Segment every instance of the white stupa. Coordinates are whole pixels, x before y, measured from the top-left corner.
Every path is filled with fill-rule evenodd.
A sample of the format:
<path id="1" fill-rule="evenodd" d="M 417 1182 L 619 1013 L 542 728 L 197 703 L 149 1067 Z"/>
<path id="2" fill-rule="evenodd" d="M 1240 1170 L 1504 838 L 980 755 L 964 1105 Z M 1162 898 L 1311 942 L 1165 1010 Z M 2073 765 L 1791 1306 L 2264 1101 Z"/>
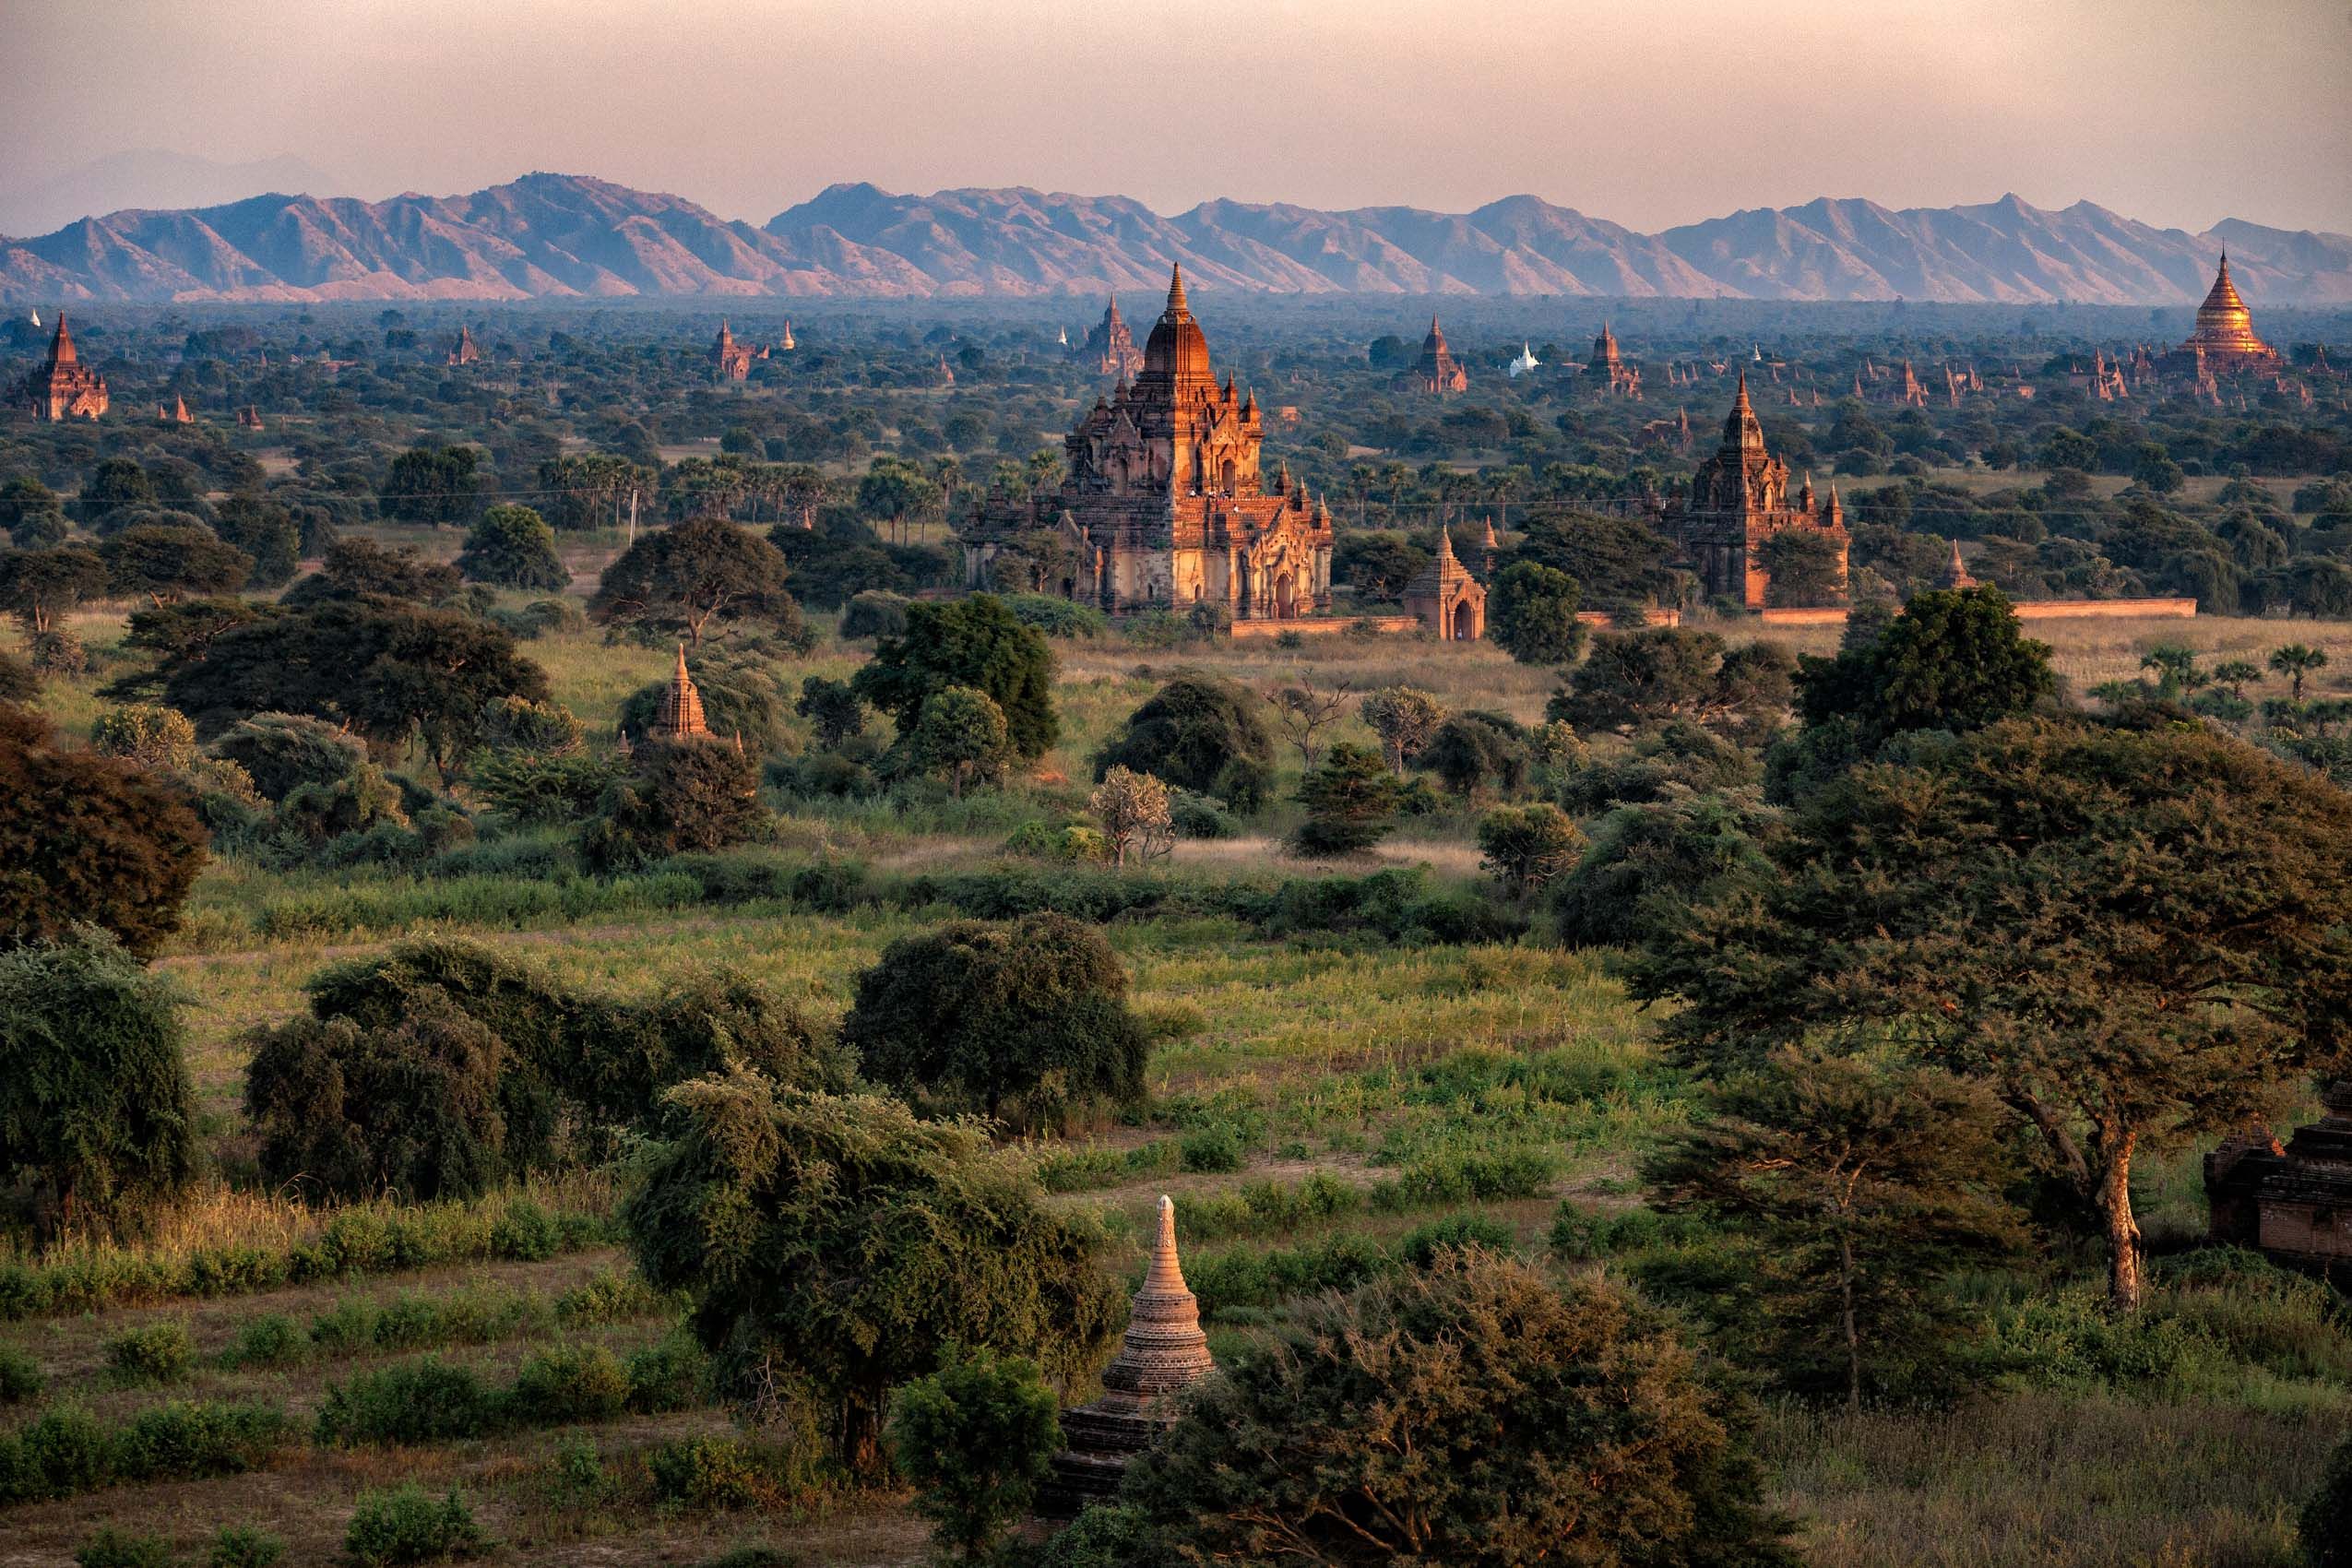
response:
<path id="1" fill-rule="evenodd" d="M 1522 354 L 1509 362 L 1507 368 L 1508 374 L 1515 379 L 1538 368 L 1539 362 L 1534 354 L 1531 346 L 1523 341 Z"/>

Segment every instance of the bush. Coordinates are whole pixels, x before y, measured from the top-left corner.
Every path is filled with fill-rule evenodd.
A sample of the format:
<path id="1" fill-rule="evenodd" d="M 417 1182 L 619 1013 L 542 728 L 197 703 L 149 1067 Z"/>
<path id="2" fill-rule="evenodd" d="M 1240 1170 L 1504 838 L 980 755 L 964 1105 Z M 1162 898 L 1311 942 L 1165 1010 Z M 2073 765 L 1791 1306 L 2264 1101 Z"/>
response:
<path id="1" fill-rule="evenodd" d="M 511 1394 L 515 1418 L 533 1424 L 551 1425 L 601 1421 L 618 1415 L 627 1405 L 632 1392 L 630 1376 L 613 1352 L 602 1346 L 558 1345 L 528 1359 L 520 1368 Z"/>
<path id="2" fill-rule="evenodd" d="M 438 1502 L 413 1481 L 393 1489 L 362 1493 L 343 1542 L 348 1555 L 362 1568 L 393 1568 L 397 1565 L 469 1558 L 483 1550 L 484 1538 L 460 1494 L 454 1489 Z"/>
<path id="3" fill-rule="evenodd" d="M 839 636 L 845 639 L 871 638 L 901 635 L 907 628 L 907 610 L 910 601 L 906 596 L 877 589 L 870 589 L 852 595 L 843 612 L 839 625 Z"/>
<path id="4" fill-rule="evenodd" d="M 40 1363 L 20 1348 L 11 1345 L 0 1345 L 0 1405 L 21 1403 L 39 1396 L 45 1387 L 45 1378 Z"/>
<path id="5" fill-rule="evenodd" d="M 1044 913 L 1007 924 L 957 921 L 896 941 L 859 980 L 855 1002 L 842 1027 L 843 1045 L 855 1050 L 871 1077 L 942 1110 L 977 1111 L 1018 1128 L 1059 1130 L 1092 1105 L 1134 1106 L 1141 1101 L 1149 1036 L 1127 1004 L 1125 970 L 1099 932 L 1063 916 Z"/>
<path id="6" fill-rule="evenodd" d="M 1527 806 L 1498 808 L 1481 819 L 1478 831 L 1482 866 L 1515 896 L 1543 886 L 1575 865 L 1586 845 L 1585 837 L 1564 813 L 1546 802 Z"/>
<path id="7" fill-rule="evenodd" d="M 434 1356 L 355 1374 L 348 1383 L 329 1383 L 317 1417 L 316 1441 L 350 1445 L 367 1443 L 433 1443 L 481 1436 L 494 1428 L 502 1413 L 500 1397 L 472 1369 L 445 1363 Z"/>
<path id="8" fill-rule="evenodd" d="M 139 1411 L 114 1433 L 111 1443 L 113 1470 L 124 1480 L 194 1479 L 247 1471 L 262 1465 L 290 1433 L 290 1422 L 282 1410 L 263 1403 L 173 1402 Z"/>
<path id="9" fill-rule="evenodd" d="M 242 1322 L 236 1341 L 224 1357 L 229 1365 L 243 1367 L 280 1367 L 297 1364 L 308 1358 L 312 1338 L 296 1320 L 284 1313 L 266 1313 Z"/>
<path id="10" fill-rule="evenodd" d="M 1009 1525 L 1025 1515 L 1062 1442 L 1055 1396 L 1030 1361 L 982 1352 L 949 1352 L 937 1371 L 899 1390 L 889 1431 L 897 1468 L 918 1488 L 915 1509 L 934 1523 L 936 1542 L 956 1548 L 964 1562 L 983 1558 Z"/>
<path id="11" fill-rule="evenodd" d="M 1329 747 L 1318 767 L 1302 778 L 1297 797 L 1309 815 L 1293 835 L 1292 849 L 1301 856 L 1319 859 L 1358 852 L 1370 849 L 1391 830 L 1399 796 L 1396 777 L 1376 754 L 1343 741 Z"/>
<path id="12" fill-rule="evenodd" d="M 2346 1568 L 2352 1563 L 2352 1437 L 2348 1437 L 2335 1450 L 2328 1463 L 2319 1487 L 2300 1515 L 2299 1534 L 2308 1568 Z"/>
<path id="13" fill-rule="evenodd" d="M 512 1204 L 491 1228 L 491 1250 L 493 1256 L 508 1261 L 537 1262 L 552 1258 L 562 1249 L 562 1234 L 559 1222 L 540 1205 L 524 1198 Z"/>
<path id="14" fill-rule="evenodd" d="M 1557 1172 L 1557 1163 L 1540 1149 L 1522 1148 L 1444 1150 L 1421 1154 L 1409 1160 L 1396 1178 L 1375 1183 L 1370 1197 L 1375 1210 L 1392 1211 L 1440 1203 L 1487 1202 L 1538 1196 Z"/>
<path id="15" fill-rule="evenodd" d="M 750 1507 L 759 1503 L 769 1491 L 756 1453 L 742 1439 L 707 1436 L 665 1443 L 647 1454 L 647 1466 L 658 1498 L 699 1508 L 724 1509 Z"/>
<path id="16" fill-rule="evenodd" d="M 285 1556 L 286 1544 L 281 1538 L 256 1526 L 223 1526 L 215 1535 L 206 1559 L 207 1568 L 270 1568 Z"/>
<path id="17" fill-rule="evenodd" d="M 15 1434 L 16 1462 L 5 1468 L 14 1472 L 11 1492 L 18 1501 L 69 1496 L 104 1485 L 113 1474 L 113 1446 L 110 1434 L 89 1411 L 74 1405 L 48 1409 Z"/>
<path id="18" fill-rule="evenodd" d="M 81 1568 L 169 1568 L 174 1558 L 167 1537 L 127 1533 L 110 1526 L 101 1527 L 76 1550 L 73 1561 Z"/>
<path id="19" fill-rule="evenodd" d="M 631 1353 L 625 1364 L 628 1385 L 627 1408 L 638 1413 L 654 1414 L 693 1408 L 703 1400 L 709 1369 L 708 1358 L 688 1334 L 681 1329 Z"/>
<path id="20" fill-rule="evenodd" d="M 1198 1173 L 1218 1173 L 1239 1170 L 1244 1163 L 1245 1152 L 1240 1133 L 1231 1123 L 1221 1123 L 1190 1132 L 1180 1141 L 1182 1165 L 1186 1171 Z"/>
<path id="21" fill-rule="evenodd" d="M 1444 1216 L 1415 1228 L 1396 1243 L 1396 1256 L 1410 1267 L 1427 1268 L 1446 1250 L 1460 1251 L 1477 1246 L 1499 1253 L 1508 1253 L 1515 1245 L 1516 1236 L 1509 1225 L 1488 1215 L 1472 1212 Z"/>
<path id="22" fill-rule="evenodd" d="M 212 754 L 242 766 L 262 797 L 275 803 L 303 784 L 332 785 L 354 777 L 367 765 L 363 744 L 351 735 L 317 719 L 281 713 L 263 713 L 235 724 L 211 744 Z"/>
<path id="23" fill-rule="evenodd" d="M 758 837 L 768 818 L 757 797 L 758 769 L 748 755 L 725 740 L 703 739 L 639 746 L 636 776 L 608 787 L 593 818 L 584 825 L 578 844 L 584 863 L 599 873 L 628 872 L 683 851 L 718 849 Z"/>
<path id="24" fill-rule="evenodd" d="M 195 1345 L 185 1324 L 168 1320 L 131 1329 L 108 1340 L 104 1348 L 111 1371 L 119 1381 L 129 1384 L 161 1384 L 178 1382 L 185 1376 L 195 1356 Z"/>
<path id="25" fill-rule="evenodd" d="M 1155 776 L 1170 785 L 1204 794 L 1215 792 L 1226 766 L 1238 760 L 1264 766 L 1271 763 L 1274 745 L 1260 698 L 1229 681 L 1208 675 L 1182 675 L 1169 682 L 1130 715 L 1121 731 L 1105 744 L 1094 759 L 1095 778 L 1101 780 L 1114 766 Z"/>

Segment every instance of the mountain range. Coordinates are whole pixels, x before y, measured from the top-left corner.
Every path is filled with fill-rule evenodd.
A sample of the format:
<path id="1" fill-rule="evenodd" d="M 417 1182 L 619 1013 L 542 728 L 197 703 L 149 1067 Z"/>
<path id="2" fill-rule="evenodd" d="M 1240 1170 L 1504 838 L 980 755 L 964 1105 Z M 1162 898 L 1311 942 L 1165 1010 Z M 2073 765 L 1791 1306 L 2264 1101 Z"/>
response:
<path id="1" fill-rule="evenodd" d="M 122 209 L 30 239 L 0 239 L 0 300 L 29 302 L 149 301 L 517 300 L 554 297 L 918 298 L 1097 296 L 1111 289 L 1157 290 L 1178 262 L 1197 289 L 1286 294 L 1521 295 L 2178 305 L 2201 300 L 2224 246 L 2241 291 L 2254 305 L 2352 303 L 2352 236 L 2226 220 L 2202 234 L 2143 224 L 2086 202 L 2050 211 L 2009 196 L 1990 204 L 1897 210 L 1852 197 L 1749 210 L 1648 235 L 1524 195 L 1455 215 L 1396 206 L 1339 211 L 1216 200 L 1165 217 L 1131 199 L 1003 188 L 900 196 L 863 184 L 838 184 L 757 226 L 723 219 L 689 201 L 582 176 L 537 173 L 462 196 L 398 196 L 381 202 L 271 194 L 193 209 Z"/>

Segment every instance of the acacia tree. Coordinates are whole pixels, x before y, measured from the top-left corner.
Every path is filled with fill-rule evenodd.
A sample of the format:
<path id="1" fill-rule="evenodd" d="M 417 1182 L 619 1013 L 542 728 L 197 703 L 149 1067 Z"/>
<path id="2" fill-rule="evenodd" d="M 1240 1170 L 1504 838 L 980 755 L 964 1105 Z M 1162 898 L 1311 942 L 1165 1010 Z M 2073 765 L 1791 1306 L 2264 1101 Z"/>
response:
<path id="1" fill-rule="evenodd" d="M 1732 649 L 1716 634 L 1678 627 L 1651 627 L 1594 638 L 1589 655 L 1547 707 L 1547 718 L 1569 722 L 1582 731 L 1633 731 L 1683 720 L 1749 734 L 1766 730 L 1785 713 L 1790 699 L 1796 661 L 1779 646 L 1759 642 Z"/>
<path id="2" fill-rule="evenodd" d="M 659 633 L 680 628 L 697 647 L 707 631 L 736 624 L 762 623 L 790 629 L 798 625 L 798 610 L 785 588 L 787 566 L 783 555 L 768 541 L 720 517 L 697 517 L 645 535 L 605 570 L 588 607 L 591 617 L 605 624 L 636 626 Z"/>
<path id="3" fill-rule="evenodd" d="M 1401 776 L 1406 764 L 1427 746 L 1445 719 L 1446 711 L 1431 693 L 1402 685 L 1384 688 L 1366 695 L 1360 706 L 1359 714 L 1381 740 L 1384 759 L 1391 769 Z"/>
<path id="4" fill-rule="evenodd" d="M 1341 717 L 1353 701 L 1356 694 L 1344 683 L 1333 689 L 1318 690 L 1310 676 L 1302 676 L 1294 683 L 1267 690 L 1264 695 L 1277 724 L 1288 741 L 1299 750 L 1302 772 L 1313 770 L 1321 749 L 1315 738 Z"/>
<path id="5" fill-rule="evenodd" d="M 198 526 L 137 525 L 122 529 L 100 546 L 100 554 L 108 570 L 110 589 L 118 596 L 144 596 L 159 606 L 192 594 L 200 596 L 225 593 L 244 587 L 254 571 L 254 558 L 222 540 L 208 529 Z"/>
<path id="6" fill-rule="evenodd" d="M 1665 1027 L 1684 1061 L 1729 1071 L 1777 1043 L 1884 1042 L 1956 1074 L 1981 1079 L 2039 1139 L 2049 1163 L 2106 1233 L 2112 1304 L 2133 1311 L 2141 1300 L 2139 1236 L 2129 1184 L 2137 1156 L 2242 1123 L 2308 1070 L 2342 1063 L 2352 1038 L 2352 798 L 2302 769 L 2242 742 L 2203 731 L 2013 719 L 1947 743 L 1911 766 L 1867 763 L 1819 788 L 1766 849 L 1776 872 L 1668 923 L 1633 968 L 1635 995 L 1686 1003 Z"/>
<path id="7" fill-rule="evenodd" d="M 571 576 L 556 554 L 553 530 L 535 509 L 518 505 L 496 505 L 485 510 L 471 529 L 456 566 L 467 579 L 505 588 L 560 590 L 570 587 Z"/>
<path id="8" fill-rule="evenodd" d="M 16 550 L 0 552 L 0 608 L 18 616 L 28 636 L 40 636 L 56 631 L 58 619 L 79 603 L 105 593 L 109 580 L 106 564 L 93 552 L 77 546 L 48 550 Z"/>
<path id="9" fill-rule="evenodd" d="M 454 595 L 461 586 L 461 576 L 453 565 L 422 558 L 410 547 L 387 548 L 367 538 L 339 539 L 326 546 L 320 571 L 297 582 L 280 600 L 286 606 L 306 608 L 329 600 L 377 597 L 421 604 L 434 604 Z"/>
<path id="10" fill-rule="evenodd" d="M 1169 791 L 1161 779 L 1116 765 L 1109 769 L 1090 796 L 1088 807 L 1101 829 L 1115 867 L 1123 869 L 1131 849 L 1146 859 L 1170 846 L 1173 831 Z"/>
<path id="11" fill-rule="evenodd" d="M 921 1121 L 888 1097 L 793 1092 L 744 1071 L 686 1082 L 666 1093 L 664 1133 L 621 1215 L 639 1271 L 654 1288 L 687 1295 L 690 1329 L 713 1357 L 717 1385 L 737 1406 L 763 1414 L 803 1386 L 815 1396 L 836 1456 L 860 1478 L 878 1479 L 885 1464 L 881 1435 L 890 1389 L 933 1371 L 950 1346 L 1035 1357 L 1050 1378 L 1066 1379 L 1090 1367 L 1121 1324 L 1125 1291 L 1099 1261 L 1108 1239 L 1091 1219 L 1050 1209 L 1028 1165 L 993 1156 L 984 1134 L 966 1123 Z"/>

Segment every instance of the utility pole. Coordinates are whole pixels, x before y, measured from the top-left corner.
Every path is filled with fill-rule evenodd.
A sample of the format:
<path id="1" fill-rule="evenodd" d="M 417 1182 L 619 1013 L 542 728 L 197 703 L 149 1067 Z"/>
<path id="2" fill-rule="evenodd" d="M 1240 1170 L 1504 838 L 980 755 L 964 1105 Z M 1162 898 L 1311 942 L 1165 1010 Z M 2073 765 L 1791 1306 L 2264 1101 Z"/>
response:
<path id="1" fill-rule="evenodd" d="M 630 547 L 634 546 L 637 517 L 638 495 L 638 489 L 633 485 L 630 493 L 630 505 L 627 540 Z"/>

